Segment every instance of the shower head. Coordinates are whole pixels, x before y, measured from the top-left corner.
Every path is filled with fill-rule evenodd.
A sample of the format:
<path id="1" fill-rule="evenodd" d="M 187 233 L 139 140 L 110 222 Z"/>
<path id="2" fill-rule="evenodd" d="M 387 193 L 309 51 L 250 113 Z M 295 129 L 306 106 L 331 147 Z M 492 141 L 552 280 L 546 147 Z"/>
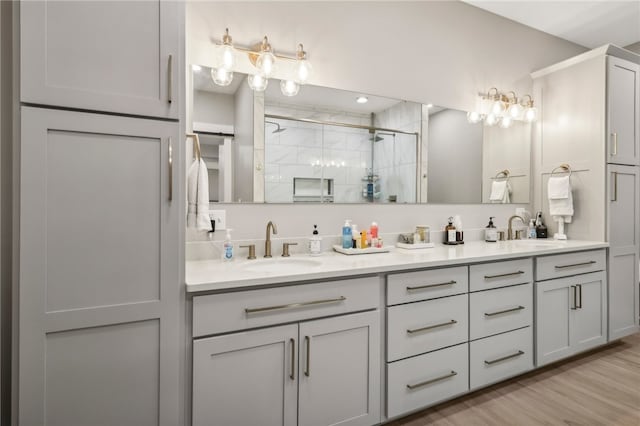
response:
<path id="1" fill-rule="evenodd" d="M 380 136 L 376 135 L 373 135 L 368 139 L 373 142 L 378 142 L 384 140 L 384 138 Z"/>
<path id="2" fill-rule="evenodd" d="M 381 132 L 375 133 L 375 131 L 371 130 L 370 133 L 371 133 L 371 137 L 369 139 L 370 141 L 375 142 L 383 141 L 384 139 L 385 138 L 380 135 L 390 136 L 396 137 L 395 133 L 391 133 Z"/>
<path id="3" fill-rule="evenodd" d="M 280 126 L 280 124 L 275 122 L 269 121 L 265 121 L 265 124 L 272 124 L 276 126 L 276 129 L 271 133 L 274 134 L 283 132 L 287 129 L 285 128 Z"/>

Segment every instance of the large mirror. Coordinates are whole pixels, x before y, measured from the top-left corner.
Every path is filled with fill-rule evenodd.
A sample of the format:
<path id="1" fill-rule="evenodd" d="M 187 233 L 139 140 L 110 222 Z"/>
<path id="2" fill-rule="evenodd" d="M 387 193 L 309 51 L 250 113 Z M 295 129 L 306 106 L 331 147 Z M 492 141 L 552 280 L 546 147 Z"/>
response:
<path id="1" fill-rule="evenodd" d="M 237 73 L 229 86 L 221 87 L 213 84 L 209 68 L 194 66 L 192 76 L 193 92 L 191 114 L 193 131 L 200 135 L 201 150 L 209 171 L 210 197 L 212 202 L 329 203 L 523 203 L 529 202 L 530 156 L 530 125 L 518 121 L 507 129 L 468 123 L 465 112 L 441 107 L 305 84 L 294 98 L 283 95 L 277 81 L 270 82 L 265 92 L 254 92 L 247 83 L 245 75 Z"/>

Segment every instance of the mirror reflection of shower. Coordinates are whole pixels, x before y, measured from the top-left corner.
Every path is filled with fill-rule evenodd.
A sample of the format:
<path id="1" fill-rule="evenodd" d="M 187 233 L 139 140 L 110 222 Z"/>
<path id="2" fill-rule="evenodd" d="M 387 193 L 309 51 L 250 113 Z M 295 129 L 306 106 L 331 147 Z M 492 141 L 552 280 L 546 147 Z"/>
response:
<path id="1" fill-rule="evenodd" d="M 265 121 L 265 128 L 267 124 L 271 124 L 276 126 L 276 129 L 271 133 L 274 134 L 275 134 L 283 132 L 288 129 L 281 127 L 279 123 L 274 122 L 266 120 Z"/>

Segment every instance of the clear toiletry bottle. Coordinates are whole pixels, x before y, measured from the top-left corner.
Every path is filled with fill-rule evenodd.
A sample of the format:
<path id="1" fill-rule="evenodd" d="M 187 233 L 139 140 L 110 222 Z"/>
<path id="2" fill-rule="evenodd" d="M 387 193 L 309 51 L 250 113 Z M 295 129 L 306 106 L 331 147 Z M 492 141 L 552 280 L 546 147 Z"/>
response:
<path id="1" fill-rule="evenodd" d="M 488 225 L 485 229 L 485 241 L 488 242 L 497 242 L 498 238 L 498 234 L 497 229 L 494 224 L 492 220 L 496 217 L 490 217 Z"/>
<path id="2" fill-rule="evenodd" d="M 351 244 L 351 248 L 358 248 L 359 242 L 360 237 L 358 229 L 357 224 L 352 224 L 351 227 L 351 233 L 352 239 Z"/>
<path id="3" fill-rule="evenodd" d="M 536 226 L 534 220 L 535 219 L 530 219 L 530 222 L 527 230 L 529 239 L 533 239 L 537 238 Z"/>
<path id="4" fill-rule="evenodd" d="M 317 225 L 314 225 L 314 229 L 312 233 L 312 237 L 309 240 L 309 252 L 311 256 L 319 256 L 321 253 L 322 238 L 319 235 L 318 228 L 317 230 Z"/>
<path id="5" fill-rule="evenodd" d="M 225 261 L 232 261 L 234 257 L 234 253 L 233 252 L 234 246 L 231 240 L 231 233 L 232 229 L 227 229 L 225 239 L 223 245 L 222 256 L 222 260 Z"/>
<path id="6" fill-rule="evenodd" d="M 461 219 L 459 215 L 455 215 L 454 218 L 454 225 L 456 229 L 456 242 L 459 244 L 464 244 L 464 239 L 462 223 Z"/>
<path id="7" fill-rule="evenodd" d="M 352 230 L 350 222 L 350 220 L 346 220 L 344 226 L 343 224 L 342 233 L 342 248 L 346 249 L 351 248 L 352 248 Z"/>

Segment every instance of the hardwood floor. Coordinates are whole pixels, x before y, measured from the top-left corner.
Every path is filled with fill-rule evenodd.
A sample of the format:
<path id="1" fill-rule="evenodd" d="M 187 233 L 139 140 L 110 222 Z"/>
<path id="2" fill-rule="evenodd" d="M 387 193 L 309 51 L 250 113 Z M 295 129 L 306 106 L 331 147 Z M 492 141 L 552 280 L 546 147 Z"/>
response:
<path id="1" fill-rule="evenodd" d="M 543 425 L 619 425 L 640 426 L 640 334 L 635 334 L 620 341 L 599 349 L 485 389 L 438 406 L 389 423 L 393 426 L 420 426 L 424 425 L 453 426 L 512 425 L 516 426 Z"/>

